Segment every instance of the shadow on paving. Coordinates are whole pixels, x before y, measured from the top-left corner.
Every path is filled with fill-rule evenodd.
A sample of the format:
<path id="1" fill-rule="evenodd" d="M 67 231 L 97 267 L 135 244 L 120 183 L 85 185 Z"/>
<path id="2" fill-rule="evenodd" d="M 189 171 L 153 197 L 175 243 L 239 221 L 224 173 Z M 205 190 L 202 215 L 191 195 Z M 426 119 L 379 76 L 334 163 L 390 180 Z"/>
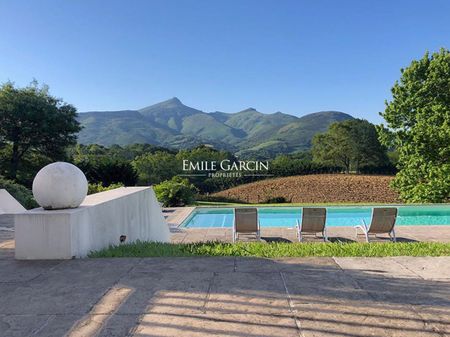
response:
<path id="1" fill-rule="evenodd" d="M 200 258 L 97 259 L 26 263 L 10 260 L 0 261 L 0 268 L 10 274 L 0 276 L 0 336 L 141 336 L 260 336 L 275 337 L 298 336 L 444 336 L 450 333 L 450 280 L 428 280 L 393 259 L 364 259 L 356 269 L 347 268 L 343 269 L 331 258 L 293 258 L 276 260 L 256 258 Z"/>

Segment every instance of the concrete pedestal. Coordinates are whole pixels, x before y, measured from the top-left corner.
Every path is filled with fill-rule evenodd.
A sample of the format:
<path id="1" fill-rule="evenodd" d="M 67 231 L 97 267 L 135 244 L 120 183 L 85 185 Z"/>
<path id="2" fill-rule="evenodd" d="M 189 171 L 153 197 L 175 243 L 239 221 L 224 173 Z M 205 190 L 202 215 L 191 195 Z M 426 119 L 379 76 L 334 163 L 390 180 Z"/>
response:
<path id="1" fill-rule="evenodd" d="M 169 230 L 153 190 L 151 187 L 124 187 L 87 196 L 79 208 L 49 211 L 39 208 L 30 211 L 15 215 L 15 253 L 16 259 L 66 259 L 86 257 L 89 252 L 107 247 L 111 245 L 118 245 L 121 236 L 125 234 L 127 243 L 138 240 L 147 241 L 170 242 Z"/>

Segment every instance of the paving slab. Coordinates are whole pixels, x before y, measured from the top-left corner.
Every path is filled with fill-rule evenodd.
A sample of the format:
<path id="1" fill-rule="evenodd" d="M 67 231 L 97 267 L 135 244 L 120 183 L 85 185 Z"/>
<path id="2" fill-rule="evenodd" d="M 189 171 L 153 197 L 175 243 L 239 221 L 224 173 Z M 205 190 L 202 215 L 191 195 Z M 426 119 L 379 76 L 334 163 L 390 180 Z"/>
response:
<path id="1" fill-rule="evenodd" d="M 0 337 L 32 336 L 43 337 L 70 336 L 114 336 L 272 336 L 347 336 L 450 336 L 450 282 L 447 272 L 448 258 L 423 257 L 419 258 L 294 258 L 278 259 L 205 257 L 201 258 L 152 258 L 96 259 L 16 263 L 9 260 L 0 260 L 0 278 Z"/>
<path id="2" fill-rule="evenodd" d="M 301 324 L 301 329 L 303 336 L 308 337 L 312 336 L 316 337 L 329 336 L 377 336 L 390 337 L 396 336 L 400 337 L 419 336 L 440 336 L 433 328 L 425 323 L 419 315 L 412 310 L 410 306 L 405 305 L 401 307 L 388 305 L 375 305 L 371 302 L 360 302 L 355 306 L 350 303 L 330 304 L 316 303 L 300 304 L 296 304 L 297 316 Z"/>
<path id="3" fill-rule="evenodd" d="M 450 306 L 442 306 L 438 307 L 434 306 L 414 306 L 414 310 L 422 319 L 425 323 L 428 328 L 440 334 L 440 336 L 450 336 Z"/>
<path id="4" fill-rule="evenodd" d="M 264 315 L 268 314 L 277 315 L 284 315 L 289 313 L 288 301 L 282 279 L 278 273 L 218 273 L 213 280 L 209 296 L 204 310 L 218 313 L 223 312 L 229 314 L 243 314 L 250 313 Z"/>
<path id="5" fill-rule="evenodd" d="M 48 260 L 44 261 L 19 261 L 12 259 L 4 259 L 0 261 L 0 283 L 13 282 L 24 282 L 32 280 L 48 271 L 56 266 L 63 261 Z"/>
<path id="6" fill-rule="evenodd" d="M 418 274 L 409 269 L 402 264 L 400 259 L 395 259 L 379 258 L 373 257 L 369 258 L 361 257 L 357 258 L 349 257 L 345 257 L 341 258 L 333 258 L 342 269 L 350 271 L 356 271 L 361 275 L 372 275 L 376 277 L 379 276 L 397 278 L 419 278 Z M 416 261 L 414 259 L 410 262 Z"/>
<path id="7" fill-rule="evenodd" d="M 130 259 L 105 259 L 103 260 L 69 260 L 57 265 L 39 276 L 27 282 L 23 282 L 13 290 L 0 298 L 0 314 L 62 314 L 85 313 L 87 308 L 97 302 L 97 300 L 125 274 L 130 270 L 130 265 L 136 260 Z"/>
<path id="8" fill-rule="evenodd" d="M 178 273 L 203 272 L 230 272 L 234 271 L 235 257 L 179 257 L 177 258 L 167 257 L 165 258 L 149 258 L 143 259 L 135 266 L 134 271 L 153 272 L 165 272 L 174 271 Z"/>
<path id="9" fill-rule="evenodd" d="M 412 272 L 420 277 L 424 279 L 431 280 L 450 280 L 450 256 L 442 256 L 431 259 L 427 257 L 393 257 L 392 260 L 406 269 Z"/>
<path id="10" fill-rule="evenodd" d="M 232 315 L 223 315 L 218 318 L 207 315 L 181 315 L 151 314 L 151 313 L 144 316 L 134 335 L 135 336 L 143 337 L 156 336 L 160 337 L 165 336 L 169 337 L 178 336 L 206 337 L 215 336 L 256 337 L 270 336 L 275 337 L 283 337 L 300 336 L 297 331 L 296 327 L 290 323 L 290 319 L 282 318 L 275 318 L 270 321 L 266 319 L 262 320 L 256 320 L 250 317 L 236 317 Z"/>

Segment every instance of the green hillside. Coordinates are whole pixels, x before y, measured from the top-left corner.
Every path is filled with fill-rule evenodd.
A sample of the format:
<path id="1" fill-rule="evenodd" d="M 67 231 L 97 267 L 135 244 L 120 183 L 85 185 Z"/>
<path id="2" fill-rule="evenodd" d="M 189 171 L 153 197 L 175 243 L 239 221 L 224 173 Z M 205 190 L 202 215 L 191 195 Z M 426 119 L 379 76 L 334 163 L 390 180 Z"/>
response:
<path id="1" fill-rule="evenodd" d="M 315 133 L 325 131 L 332 122 L 354 118 L 349 115 L 341 112 L 331 111 L 318 112 L 301 117 L 297 117 L 279 112 L 272 114 L 265 114 L 251 108 L 235 113 L 214 112 L 208 113 L 186 106 L 177 97 L 139 110 L 109 111 L 100 111 L 81 113 L 77 116 L 84 129 L 79 133 L 79 142 L 83 144 L 95 143 L 108 146 L 114 144 L 125 145 L 135 143 L 147 143 L 161 146 L 177 148 L 187 148 L 206 143 L 218 148 L 235 152 L 241 157 L 266 157 L 281 153 L 288 153 L 306 149 L 310 147 L 312 138 Z"/>

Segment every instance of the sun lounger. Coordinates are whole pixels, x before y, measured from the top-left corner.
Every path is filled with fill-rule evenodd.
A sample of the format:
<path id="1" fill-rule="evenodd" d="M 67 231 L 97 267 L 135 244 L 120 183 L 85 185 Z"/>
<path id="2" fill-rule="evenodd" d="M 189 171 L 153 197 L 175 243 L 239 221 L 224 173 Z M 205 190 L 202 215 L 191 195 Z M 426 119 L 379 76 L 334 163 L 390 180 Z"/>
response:
<path id="1" fill-rule="evenodd" d="M 367 242 L 369 242 L 369 235 L 385 234 L 389 234 L 390 239 L 394 242 L 396 242 L 395 230 L 394 229 L 398 211 L 397 208 L 389 207 L 384 208 L 373 208 L 370 226 L 362 218 L 362 224 L 355 226 L 357 236 L 359 228 L 365 236 Z"/>
<path id="2" fill-rule="evenodd" d="M 260 227 L 257 208 L 235 208 L 234 211 L 233 236 L 233 243 L 238 239 L 240 234 L 250 235 L 253 234 L 255 235 L 257 240 L 260 240 Z"/>
<path id="3" fill-rule="evenodd" d="M 302 219 L 300 223 L 297 219 L 297 232 L 298 240 L 301 242 L 303 238 L 303 234 L 312 234 L 317 235 L 317 233 L 321 232 L 325 242 L 328 241 L 325 224 L 326 220 L 326 208 L 303 208 L 302 213 Z"/>

